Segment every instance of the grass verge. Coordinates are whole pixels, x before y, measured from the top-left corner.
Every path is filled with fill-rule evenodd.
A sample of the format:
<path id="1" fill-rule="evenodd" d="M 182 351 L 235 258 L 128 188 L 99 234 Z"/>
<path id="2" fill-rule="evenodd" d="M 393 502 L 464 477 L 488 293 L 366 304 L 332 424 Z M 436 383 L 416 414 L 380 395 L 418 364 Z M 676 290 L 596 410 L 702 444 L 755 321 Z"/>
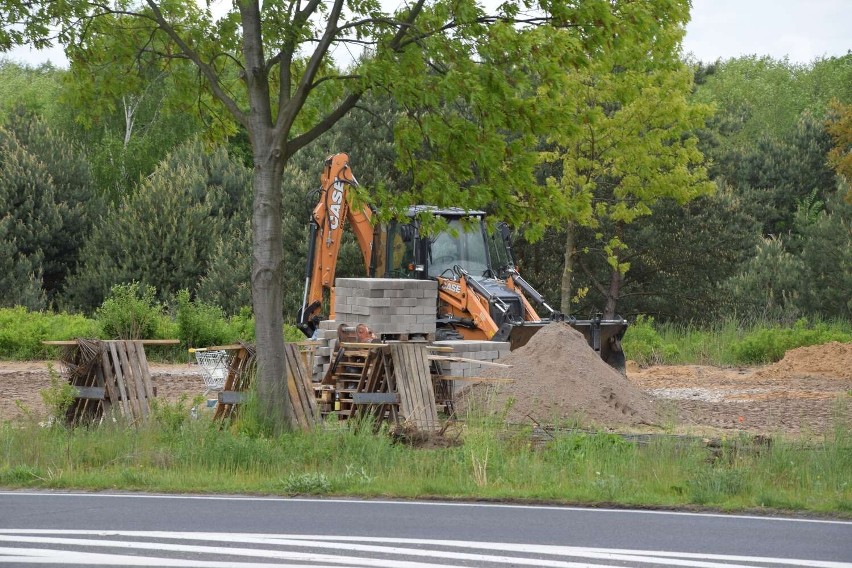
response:
<path id="1" fill-rule="evenodd" d="M 543 443 L 534 443 L 529 429 L 510 430 L 490 419 L 470 421 L 455 432 L 459 443 L 451 447 L 415 448 L 393 442 L 389 436 L 353 432 L 342 423 L 328 423 L 312 432 L 291 432 L 275 438 L 243 431 L 239 424 L 222 430 L 207 418 L 191 419 L 189 401 L 157 407 L 152 421 L 138 429 L 109 424 L 88 428 L 43 427 L 34 422 L 0 425 L 0 486 L 10 488 L 116 489 L 167 492 L 338 495 L 374 497 L 519 500 L 564 503 L 675 507 L 696 506 L 727 510 L 777 509 L 820 512 L 852 518 L 852 434 L 839 426 L 830 436 L 796 441 L 777 439 L 757 446 L 745 438 L 729 440 L 712 451 L 699 442 L 664 436 L 641 445 L 612 434 L 563 433 Z"/>

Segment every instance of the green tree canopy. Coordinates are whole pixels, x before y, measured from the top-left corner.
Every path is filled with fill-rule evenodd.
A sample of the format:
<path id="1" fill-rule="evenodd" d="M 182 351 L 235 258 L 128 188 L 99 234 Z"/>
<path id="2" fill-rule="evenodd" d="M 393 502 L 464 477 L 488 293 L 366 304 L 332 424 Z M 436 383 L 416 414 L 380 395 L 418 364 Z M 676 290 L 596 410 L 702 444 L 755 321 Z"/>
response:
<path id="1" fill-rule="evenodd" d="M 559 114 L 564 122 L 546 137 L 551 149 L 541 155 L 556 173 L 547 179 L 548 200 L 531 204 L 545 209 L 554 220 L 565 224 L 566 242 L 561 294 L 562 311 L 569 311 L 573 293 L 572 283 L 576 250 L 576 227 L 590 227 L 598 233 L 599 245 L 594 248 L 603 254 L 612 271 L 603 281 L 590 274 L 593 285 L 605 301 L 604 314 L 614 316 L 622 280 L 630 265 L 624 259 L 626 248 L 624 227 L 652 211 L 652 207 L 659 199 L 670 198 L 682 203 L 712 191 L 693 132 L 702 126 L 709 115 L 709 107 L 691 103 L 692 73 L 679 59 L 679 48 L 688 16 L 688 3 L 679 3 L 659 8 L 655 28 L 643 30 L 646 35 L 630 36 L 634 29 L 627 25 L 624 34 L 630 39 L 621 42 L 605 56 L 598 57 L 586 68 L 566 73 L 553 88 L 578 94 L 571 98 L 554 98 L 553 111 Z"/>
<path id="2" fill-rule="evenodd" d="M 244 210 L 235 209 L 232 199 L 245 196 L 241 191 L 250 180 L 249 172 L 243 165 L 230 158 L 224 148 L 209 152 L 197 141 L 178 148 L 134 193 L 124 197 L 99 220 L 92 235 L 81 252 L 81 265 L 78 273 L 69 280 L 68 301 L 78 307 L 90 311 L 101 303 L 113 285 L 135 281 L 156 288 L 162 301 L 168 299 L 182 289 L 195 290 L 203 277 L 207 276 L 215 245 L 226 233 L 233 234 L 246 217 Z"/>

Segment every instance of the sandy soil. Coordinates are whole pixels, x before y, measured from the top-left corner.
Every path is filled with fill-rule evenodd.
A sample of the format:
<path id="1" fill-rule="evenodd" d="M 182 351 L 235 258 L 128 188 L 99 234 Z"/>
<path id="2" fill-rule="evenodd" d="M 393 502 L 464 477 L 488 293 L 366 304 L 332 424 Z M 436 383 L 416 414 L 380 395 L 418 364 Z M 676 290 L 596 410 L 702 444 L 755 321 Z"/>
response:
<path id="1" fill-rule="evenodd" d="M 515 381 L 506 395 L 517 399 L 513 411 L 522 419 L 528 413 L 545 421 L 559 412 L 570 418 L 581 407 L 581 414 L 601 425 L 621 429 L 652 424 L 696 432 L 741 430 L 754 433 L 798 435 L 823 433 L 831 430 L 839 420 L 852 425 L 852 343 L 835 343 L 789 351 L 782 361 L 769 366 L 750 368 L 724 368 L 704 366 L 656 366 L 642 369 L 634 364 L 628 365 L 628 380 L 620 379 L 598 366 L 597 361 L 574 355 L 574 363 L 561 360 L 551 343 L 558 338 L 541 335 L 539 346 L 522 354 L 520 349 L 509 356 L 515 359 L 511 373 L 538 380 Z M 39 392 L 51 385 L 47 362 L 0 362 L 0 422 L 24 418 L 27 409 L 38 417 L 46 412 Z M 191 397 L 204 393 L 205 387 L 196 364 L 170 365 L 151 363 L 150 368 L 158 396 L 174 402 L 184 393 Z"/>
<path id="2" fill-rule="evenodd" d="M 793 435 L 826 433 L 839 423 L 852 425 L 852 343 L 842 344 L 836 342 L 825 345 L 788 350 L 783 360 L 771 365 L 754 368 L 722 368 L 706 366 L 658 366 L 642 369 L 633 364 L 628 367 L 628 376 L 633 383 L 658 400 L 661 418 L 665 421 L 687 427 L 741 430 L 766 434 L 783 433 Z"/>
<path id="3" fill-rule="evenodd" d="M 39 391 L 50 387 L 49 366 L 61 374 L 62 366 L 59 361 L 44 361 L 20 362 L 0 361 L 0 422 L 9 420 L 14 421 L 25 417 L 28 412 L 39 418 L 47 413 Z M 197 395 L 203 395 L 206 389 L 197 365 L 148 363 L 157 396 L 171 402 L 179 400 L 185 393 L 190 399 Z"/>

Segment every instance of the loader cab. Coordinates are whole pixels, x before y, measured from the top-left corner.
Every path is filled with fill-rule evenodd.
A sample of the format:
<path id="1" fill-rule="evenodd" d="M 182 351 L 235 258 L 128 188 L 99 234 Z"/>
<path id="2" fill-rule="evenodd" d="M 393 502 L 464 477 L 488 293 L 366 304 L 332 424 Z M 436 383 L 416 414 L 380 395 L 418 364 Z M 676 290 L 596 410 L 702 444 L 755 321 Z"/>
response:
<path id="1" fill-rule="evenodd" d="M 422 205 L 409 208 L 407 216 L 411 221 L 405 222 L 394 221 L 388 224 L 384 236 L 385 252 L 383 276 L 393 278 L 416 278 L 421 279 L 456 278 L 455 267 L 461 267 L 475 277 L 495 276 L 492 266 L 492 256 L 498 254 L 505 261 L 507 253 L 500 237 L 488 234 L 483 218 L 485 211 L 467 211 L 455 208 L 440 209 Z M 436 235 L 426 236 L 421 229 L 419 218 L 424 212 L 445 218 L 448 227 Z M 500 244 L 503 251 L 495 250 L 494 246 L 495 238 Z"/>
<path id="2" fill-rule="evenodd" d="M 508 270 L 514 268 L 509 228 L 503 223 L 498 224 L 494 231 L 489 231 L 484 220 L 486 213 L 478 210 L 468 211 L 458 208 L 448 208 L 440 209 L 432 206 L 418 205 L 409 208 L 407 213 L 408 221 L 393 221 L 384 226 L 377 241 L 379 255 L 373 277 L 432 279 L 442 278 L 457 279 L 454 268 L 461 267 L 474 277 L 505 279 Z M 443 217 L 447 222 L 447 228 L 436 235 L 427 236 L 421 231 L 419 218 L 424 212 Z"/>

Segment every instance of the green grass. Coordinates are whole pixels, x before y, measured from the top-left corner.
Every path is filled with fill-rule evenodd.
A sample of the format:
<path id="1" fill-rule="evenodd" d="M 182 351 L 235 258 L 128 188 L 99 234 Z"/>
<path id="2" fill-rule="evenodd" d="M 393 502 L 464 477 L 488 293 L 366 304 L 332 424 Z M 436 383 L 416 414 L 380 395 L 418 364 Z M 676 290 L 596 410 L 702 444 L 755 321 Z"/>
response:
<path id="1" fill-rule="evenodd" d="M 804 346 L 823 344 L 833 341 L 846 342 L 852 341 L 852 323 L 844 321 L 829 322 L 800 320 L 791 326 L 759 322 L 747 324 L 733 320 L 727 320 L 706 328 L 697 328 L 680 324 L 658 324 L 651 318 L 640 317 L 628 329 L 623 342 L 626 356 L 642 365 L 655 364 L 698 364 L 723 366 L 760 364 L 781 360 L 786 350 Z"/>
<path id="2" fill-rule="evenodd" d="M 459 444 L 448 448 L 420 449 L 393 442 L 387 434 L 354 433 L 342 423 L 330 422 L 312 433 L 295 432 L 276 437 L 246 434 L 239 425 L 221 430 L 207 418 L 190 419 L 189 402 L 158 407 L 153 421 L 138 429 L 109 424 L 88 428 L 40 427 L 34 423 L 0 425 L 0 486 L 12 488 L 114 489 L 177 492 L 337 495 L 376 497 L 489 499 L 668 507 L 697 506 L 733 510 L 756 509 L 789 509 L 852 516 L 852 435 L 843 427 L 826 437 L 794 441 L 777 439 L 770 445 L 755 445 L 745 438 L 730 440 L 712 453 L 699 441 L 663 436 L 645 444 L 629 442 L 614 434 L 563 433 L 544 443 L 534 443 L 529 429 L 509 430 L 490 421 L 472 421 L 456 432 Z"/>

